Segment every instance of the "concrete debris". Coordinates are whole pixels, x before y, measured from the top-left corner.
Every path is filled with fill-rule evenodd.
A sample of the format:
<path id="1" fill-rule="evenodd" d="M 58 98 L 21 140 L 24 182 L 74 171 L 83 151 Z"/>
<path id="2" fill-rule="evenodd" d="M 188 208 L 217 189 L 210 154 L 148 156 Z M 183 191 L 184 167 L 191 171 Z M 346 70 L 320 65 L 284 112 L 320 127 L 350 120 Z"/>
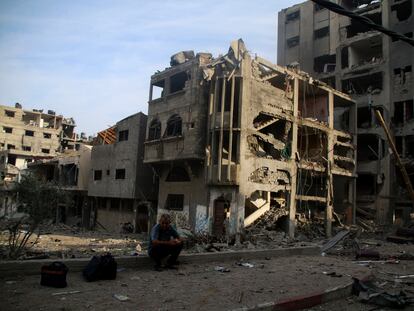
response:
<path id="1" fill-rule="evenodd" d="M 129 297 L 125 295 L 117 294 L 113 294 L 113 297 L 117 300 L 123 302 L 128 301 L 129 299 Z"/>
<path id="2" fill-rule="evenodd" d="M 52 297 L 53 296 L 67 295 L 74 294 L 81 293 L 81 291 L 75 290 L 73 291 L 68 291 L 60 292 L 52 293 Z"/>
<path id="3" fill-rule="evenodd" d="M 182 64 L 190 60 L 195 58 L 195 56 L 194 51 L 190 50 L 191 51 L 182 51 L 175 54 L 171 56 L 170 66 L 175 66 L 181 64 Z"/>
<path id="4" fill-rule="evenodd" d="M 414 302 L 413 297 L 409 297 L 402 291 L 397 294 L 392 294 L 382 290 L 376 286 L 370 281 L 364 281 L 354 278 L 353 290 L 353 294 L 359 297 L 360 301 L 366 303 L 373 304 L 378 306 L 385 307 L 396 308 L 401 309 L 410 304 Z"/>
<path id="5" fill-rule="evenodd" d="M 226 268 L 222 266 L 217 266 L 213 269 L 216 271 L 224 273 L 229 272 L 230 272 L 230 269 Z"/>
<path id="6" fill-rule="evenodd" d="M 322 247 L 321 251 L 326 253 L 327 251 L 333 247 L 340 241 L 346 237 L 350 232 L 349 230 L 344 230 L 340 232 L 330 240 Z"/>

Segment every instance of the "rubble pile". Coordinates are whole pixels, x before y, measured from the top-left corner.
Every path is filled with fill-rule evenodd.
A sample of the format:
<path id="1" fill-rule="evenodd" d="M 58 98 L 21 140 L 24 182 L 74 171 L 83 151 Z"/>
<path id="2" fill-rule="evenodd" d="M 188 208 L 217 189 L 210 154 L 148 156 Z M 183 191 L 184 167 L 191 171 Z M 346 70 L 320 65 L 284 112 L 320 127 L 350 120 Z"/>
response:
<path id="1" fill-rule="evenodd" d="M 282 219 L 283 216 L 287 216 L 289 213 L 288 209 L 284 208 L 271 208 L 270 210 L 266 212 L 254 222 L 251 226 L 246 229 L 246 232 L 253 232 L 259 230 L 265 229 L 270 231 L 271 230 L 279 230 L 283 229 L 283 224 L 284 226 Z"/>

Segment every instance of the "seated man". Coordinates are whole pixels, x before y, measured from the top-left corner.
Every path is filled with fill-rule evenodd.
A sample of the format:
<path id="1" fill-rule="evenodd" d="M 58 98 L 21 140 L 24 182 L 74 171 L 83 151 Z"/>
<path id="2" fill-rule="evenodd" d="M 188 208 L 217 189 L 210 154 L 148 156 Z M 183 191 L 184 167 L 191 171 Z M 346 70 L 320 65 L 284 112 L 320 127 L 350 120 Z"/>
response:
<path id="1" fill-rule="evenodd" d="M 149 255 L 156 263 L 154 269 L 157 271 L 161 271 L 161 260 L 166 257 L 170 256 L 167 261 L 167 268 L 175 268 L 174 266 L 178 264 L 177 259 L 182 249 L 183 243 L 176 230 L 171 226 L 171 222 L 169 214 L 163 214 L 160 218 L 159 223 L 154 226 L 151 231 L 148 251 Z"/>

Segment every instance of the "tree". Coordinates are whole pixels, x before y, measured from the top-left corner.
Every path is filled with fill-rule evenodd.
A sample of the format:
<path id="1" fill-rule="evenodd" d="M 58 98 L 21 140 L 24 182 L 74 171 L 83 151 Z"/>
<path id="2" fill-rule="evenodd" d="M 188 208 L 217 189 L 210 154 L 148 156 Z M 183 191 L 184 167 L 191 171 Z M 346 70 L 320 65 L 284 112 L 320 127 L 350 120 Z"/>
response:
<path id="1" fill-rule="evenodd" d="M 42 181 L 33 174 L 29 174 L 22 176 L 20 183 L 17 183 L 13 191 L 15 192 L 18 205 L 18 215 L 5 221 L 4 224 L 9 234 L 8 242 L 9 258 L 14 259 L 18 258 L 26 247 L 28 241 L 38 228 L 40 223 L 45 220 L 53 218 L 56 213 L 58 203 L 67 202 L 70 198 L 68 194 L 57 183 Z M 37 235 L 39 238 L 40 231 Z"/>

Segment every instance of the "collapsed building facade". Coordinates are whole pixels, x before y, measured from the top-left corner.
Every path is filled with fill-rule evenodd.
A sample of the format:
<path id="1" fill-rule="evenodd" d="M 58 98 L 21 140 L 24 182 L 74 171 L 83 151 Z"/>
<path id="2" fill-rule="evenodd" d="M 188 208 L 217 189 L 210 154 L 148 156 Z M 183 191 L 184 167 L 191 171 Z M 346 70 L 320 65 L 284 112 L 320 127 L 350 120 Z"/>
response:
<path id="1" fill-rule="evenodd" d="M 92 146 L 83 144 L 80 144 L 77 150 L 66 150 L 62 153 L 60 153 L 51 159 L 40 159 L 28 164 L 28 171 L 34 173 L 40 180 L 54 183 L 69 194 L 67 202 L 60 202 L 56 210 L 56 222 L 60 222 L 72 225 L 74 224 L 87 226 L 87 215 L 84 214 L 88 206 L 88 198 L 87 194 L 89 179 L 91 154 Z"/>
<path id="2" fill-rule="evenodd" d="M 0 216 L 8 215 L 14 212 L 16 207 L 15 200 L 10 192 L 13 188 L 14 182 L 19 178 L 21 170 L 26 169 L 28 164 L 38 159 L 50 159 L 56 156 L 60 152 L 70 149 L 75 149 L 78 144 L 74 129 L 76 125 L 72 118 L 65 118 L 61 115 L 57 115 L 54 111 L 50 110 L 46 113 L 41 110 L 24 110 L 20 104 L 16 103 L 15 107 L 5 106 L 0 106 L 0 191 L 1 195 L 0 204 Z"/>
<path id="3" fill-rule="evenodd" d="M 99 132 L 92 149 L 91 160 L 91 169 L 89 174 L 88 191 L 89 203 L 84 210 L 84 222 L 86 227 L 93 228 L 99 228 L 114 232 L 147 232 L 155 217 L 154 205 L 157 191 L 157 181 L 151 168 L 143 163 L 145 133 L 147 122 L 147 116 L 140 112 L 119 121 L 114 127 Z"/>
<path id="4" fill-rule="evenodd" d="M 382 225 L 407 221 L 412 211 L 412 205 L 399 171 L 393 163 L 384 131 L 376 120 L 373 107 L 379 108 L 386 122 L 391 128 L 398 151 L 404 162 L 412 183 L 414 183 L 414 131 L 413 76 L 414 54 L 411 46 L 403 41 L 399 41 L 348 18 L 329 11 L 311 1 L 308 1 L 280 11 L 278 18 L 278 65 L 299 64 L 300 68 L 337 89 L 350 95 L 357 103 L 357 125 L 358 129 L 357 170 L 357 215 L 360 220 L 373 220 Z M 414 29 L 413 0 L 391 1 L 344 0 L 335 1 L 347 9 L 366 17 L 387 28 L 412 38 Z"/>
<path id="5" fill-rule="evenodd" d="M 331 234 L 333 212 L 341 215 L 349 223 L 353 222 L 355 209 L 356 106 L 349 97 L 299 71 L 291 71 L 258 57 L 253 58 L 247 51 L 242 40 L 233 42 L 227 54 L 216 59 L 207 53 L 180 52 L 171 58 L 171 67 L 153 75 L 151 81 L 147 135 L 145 146 L 145 163 L 151 164 L 159 177 L 158 213 L 170 213 L 178 226 L 203 233 L 219 236 L 239 234 L 269 209 L 284 209 L 289 220 L 288 229 L 290 236 L 294 236 L 297 215 L 309 218 L 324 216 L 327 236 Z"/>

